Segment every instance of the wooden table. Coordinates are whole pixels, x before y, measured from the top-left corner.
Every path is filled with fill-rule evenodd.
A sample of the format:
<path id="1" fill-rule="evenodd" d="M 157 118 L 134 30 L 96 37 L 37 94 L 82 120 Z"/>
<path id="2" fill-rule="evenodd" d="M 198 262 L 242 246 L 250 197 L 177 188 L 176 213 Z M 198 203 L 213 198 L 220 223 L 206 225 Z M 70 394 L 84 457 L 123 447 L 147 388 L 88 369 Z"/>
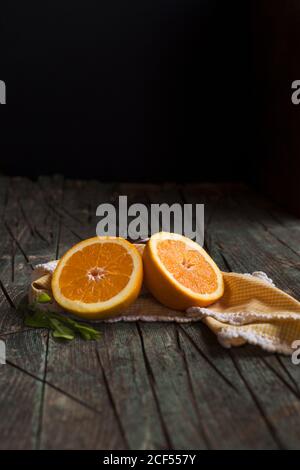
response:
<path id="1" fill-rule="evenodd" d="M 15 307 L 27 291 L 31 272 L 35 264 L 57 258 L 69 247 L 80 240 L 95 235 L 96 207 L 102 202 L 116 202 L 119 194 L 127 194 L 132 202 L 190 202 L 205 203 L 206 219 L 205 246 L 222 269 L 243 272 L 265 270 L 279 287 L 300 298 L 300 220 L 276 207 L 269 201 L 241 185 L 171 185 L 111 184 L 94 181 L 71 181 L 58 177 L 41 177 L 36 183 L 23 178 L 0 178 L 1 244 L 0 274 L 1 280 L 0 305 L 0 338 L 6 342 L 7 365 L 0 365 L 0 448 L 19 449 L 128 449 L 300 448 L 300 366 L 292 365 L 290 358 L 264 352 L 258 348 L 250 346 L 228 350 L 222 348 L 212 333 L 201 323 L 187 325 L 134 323 L 101 324 L 102 338 L 97 342 L 86 342 L 79 339 L 67 344 L 54 341 L 46 330 L 24 328 L 21 315 Z"/>

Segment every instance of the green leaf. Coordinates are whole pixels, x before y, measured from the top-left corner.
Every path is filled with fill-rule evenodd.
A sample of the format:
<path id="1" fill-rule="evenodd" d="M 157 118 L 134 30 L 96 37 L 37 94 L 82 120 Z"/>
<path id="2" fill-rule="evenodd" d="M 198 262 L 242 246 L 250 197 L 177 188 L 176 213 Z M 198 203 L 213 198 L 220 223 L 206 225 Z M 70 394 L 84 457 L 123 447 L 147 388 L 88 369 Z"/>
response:
<path id="1" fill-rule="evenodd" d="M 40 294 L 37 298 L 37 302 L 40 303 L 48 303 L 52 301 L 51 297 L 46 293 L 44 292 Z"/>
<path id="2" fill-rule="evenodd" d="M 97 340 L 100 338 L 101 334 L 99 331 L 93 328 L 85 326 L 79 325 L 76 329 L 81 336 L 85 339 L 88 340 Z"/>
<path id="3" fill-rule="evenodd" d="M 75 336 L 74 332 L 69 328 L 64 325 L 58 320 L 54 318 L 50 318 L 50 322 L 53 328 L 53 333 L 52 333 L 55 338 L 60 338 L 68 340 L 73 340 Z"/>
<path id="4" fill-rule="evenodd" d="M 46 313 L 45 312 L 37 311 L 30 311 L 26 313 L 24 321 L 25 325 L 30 327 L 43 328 L 49 328 L 49 318 L 48 318 Z"/>
<path id="5" fill-rule="evenodd" d="M 88 325 L 83 323 L 79 323 L 72 320 L 72 323 L 73 327 L 84 339 L 89 340 L 95 340 L 99 339 L 101 335 L 99 331 Z"/>
<path id="6" fill-rule="evenodd" d="M 98 340 L 101 334 L 98 330 L 85 323 L 78 322 L 64 315 L 58 313 L 42 310 L 39 308 L 37 303 L 29 306 L 26 311 L 24 321 L 25 325 L 34 328 L 47 328 L 51 330 L 53 337 L 68 340 L 72 340 L 75 338 L 76 334 L 81 336 L 85 340 Z"/>

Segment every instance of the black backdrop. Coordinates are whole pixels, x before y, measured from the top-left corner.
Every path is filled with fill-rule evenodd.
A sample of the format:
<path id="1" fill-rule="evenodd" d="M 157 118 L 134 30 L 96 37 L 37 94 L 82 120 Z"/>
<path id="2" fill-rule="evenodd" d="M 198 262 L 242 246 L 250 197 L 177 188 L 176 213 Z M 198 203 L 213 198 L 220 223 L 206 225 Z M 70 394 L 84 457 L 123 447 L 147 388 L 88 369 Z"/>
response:
<path id="1" fill-rule="evenodd" d="M 1 152 L 0 171 L 10 174 L 27 174 L 35 178 L 38 174 L 60 172 L 72 177 L 96 177 L 106 180 L 225 180 L 248 179 L 252 169 L 245 171 L 250 159 L 253 137 L 252 66 L 249 2 L 245 0 L 52 0 L 1 0 L 0 33 L 1 56 L 0 77 L 7 85 L 7 106 L 1 106 Z"/>

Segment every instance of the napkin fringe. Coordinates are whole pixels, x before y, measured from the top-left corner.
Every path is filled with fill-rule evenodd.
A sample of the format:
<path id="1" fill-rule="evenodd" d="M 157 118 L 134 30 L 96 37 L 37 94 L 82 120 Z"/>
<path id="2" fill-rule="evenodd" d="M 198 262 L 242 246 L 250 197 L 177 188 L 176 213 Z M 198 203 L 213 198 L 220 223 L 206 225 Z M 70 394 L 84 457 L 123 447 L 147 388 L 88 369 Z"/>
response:
<path id="1" fill-rule="evenodd" d="M 300 317 L 299 313 L 284 313 L 284 312 L 273 314 L 268 313 L 248 312 L 243 311 L 233 312 L 227 312 L 223 313 L 215 311 L 214 310 L 201 307 L 192 307 L 187 310 L 187 314 L 191 317 L 195 315 L 199 318 L 212 317 L 217 320 L 223 322 L 236 326 L 251 323 L 256 320 L 260 320 L 264 321 L 277 319 L 275 320 L 292 320 L 299 321 Z"/>
<path id="2" fill-rule="evenodd" d="M 281 353 L 285 355 L 292 355 L 293 350 L 290 346 L 284 343 L 280 342 L 280 340 L 265 334 L 260 334 L 256 332 L 252 331 L 238 331 L 233 328 L 228 327 L 222 329 L 217 333 L 217 337 L 220 344 L 227 349 L 231 348 L 232 344 L 232 340 L 241 339 L 250 344 L 259 346 L 266 351 L 274 353 L 275 352 Z"/>
<path id="3" fill-rule="evenodd" d="M 167 322 L 186 323 L 190 323 L 198 321 L 202 319 L 195 317 L 196 318 L 173 316 L 165 316 L 161 315 L 157 316 L 153 315 L 135 315 L 137 316 L 129 315 L 125 315 L 123 316 L 119 316 L 101 320 L 101 322 L 107 323 L 128 322 L 142 321 L 145 322 Z"/>

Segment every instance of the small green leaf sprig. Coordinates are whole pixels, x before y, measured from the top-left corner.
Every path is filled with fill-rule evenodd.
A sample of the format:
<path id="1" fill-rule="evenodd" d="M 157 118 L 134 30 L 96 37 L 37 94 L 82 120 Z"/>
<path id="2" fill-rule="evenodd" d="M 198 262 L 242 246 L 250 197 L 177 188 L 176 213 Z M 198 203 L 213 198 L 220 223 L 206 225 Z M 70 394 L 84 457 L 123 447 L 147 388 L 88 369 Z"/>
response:
<path id="1" fill-rule="evenodd" d="M 25 313 L 24 324 L 29 327 L 36 328 L 46 328 L 52 331 L 52 336 L 55 338 L 70 341 L 74 339 L 78 335 L 85 340 L 98 340 L 102 334 L 98 330 L 85 323 L 78 322 L 66 316 L 48 310 L 46 311 L 39 308 L 39 304 L 46 304 L 52 301 L 51 297 L 46 293 L 41 293 L 33 304 L 28 306 Z"/>

